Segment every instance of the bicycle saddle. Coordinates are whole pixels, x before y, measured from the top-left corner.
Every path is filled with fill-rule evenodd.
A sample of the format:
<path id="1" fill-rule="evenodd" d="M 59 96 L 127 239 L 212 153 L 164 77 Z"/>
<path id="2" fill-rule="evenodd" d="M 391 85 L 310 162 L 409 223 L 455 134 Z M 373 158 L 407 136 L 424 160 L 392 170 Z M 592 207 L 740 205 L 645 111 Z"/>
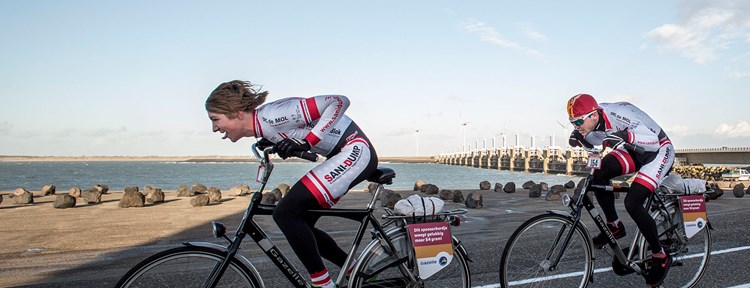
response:
<path id="1" fill-rule="evenodd" d="M 367 179 L 368 181 L 373 182 L 380 184 L 392 184 L 393 177 L 394 179 L 396 175 L 396 174 L 394 170 L 390 168 L 384 167 L 378 167 Z"/>

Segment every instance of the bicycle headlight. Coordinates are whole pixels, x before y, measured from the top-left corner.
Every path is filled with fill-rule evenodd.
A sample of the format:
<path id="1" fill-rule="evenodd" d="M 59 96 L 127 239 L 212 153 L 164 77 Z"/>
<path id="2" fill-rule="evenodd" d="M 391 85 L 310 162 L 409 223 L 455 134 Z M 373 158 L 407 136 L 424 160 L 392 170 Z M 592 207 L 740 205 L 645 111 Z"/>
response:
<path id="1" fill-rule="evenodd" d="M 223 224 L 218 222 L 212 221 L 211 224 L 212 224 L 213 234 L 215 238 L 222 238 L 224 237 L 226 232 L 226 228 Z"/>
<path id="2" fill-rule="evenodd" d="M 562 199 L 563 205 L 569 207 L 570 207 L 571 201 L 572 203 L 572 198 L 567 194 L 563 194 Z"/>

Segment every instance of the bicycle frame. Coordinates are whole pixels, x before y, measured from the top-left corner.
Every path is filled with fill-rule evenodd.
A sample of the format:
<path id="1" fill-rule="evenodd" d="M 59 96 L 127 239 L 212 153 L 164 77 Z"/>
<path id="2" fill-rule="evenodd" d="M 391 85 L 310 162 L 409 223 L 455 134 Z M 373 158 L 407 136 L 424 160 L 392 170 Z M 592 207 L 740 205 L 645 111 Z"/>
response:
<path id="1" fill-rule="evenodd" d="M 581 221 L 582 210 L 585 208 L 589 215 L 590 215 L 599 231 L 607 236 L 608 243 L 614 254 L 615 259 L 621 264 L 628 267 L 641 276 L 643 270 L 639 264 L 643 263 L 643 259 L 636 261 L 631 261 L 634 257 L 636 244 L 640 242 L 643 235 L 638 231 L 631 244 L 627 256 L 624 252 L 612 233 L 608 228 L 606 222 L 590 199 L 586 195 L 588 191 L 629 192 L 629 187 L 591 185 L 595 169 L 591 168 L 583 183 L 581 191 L 574 202 L 570 202 L 569 196 L 565 195 L 568 199 L 568 206 L 573 211 L 569 212 L 554 210 L 548 212 L 573 217 L 573 227 L 576 227 Z M 547 269 L 554 270 L 562 257 L 562 251 L 565 251 L 574 232 L 572 228 L 567 234 L 563 243 L 563 247 Z M 660 203 L 659 209 L 663 209 L 664 205 L 660 198 L 654 193 L 647 199 L 646 206 L 646 210 L 651 209 L 651 205 L 654 199 Z M 565 231 L 561 230 L 552 247 L 555 247 Z M 548 257 L 551 257 L 554 251 L 548 251 Z M 600 153 L 598 150 L 592 150 L 588 152 Z M 589 235 L 586 236 L 591 239 Z"/>
<path id="2" fill-rule="evenodd" d="M 227 257 L 213 269 L 203 287 L 215 287 L 228 266 L 230 261 L 236 254 L 243 239 L 249 234 L 253 240 L 264 252 L 295 287 L 310 287 L 310 283 L 303 278 L 298 269 L 294 267 L 285 255 L 271 240 L 259 225 L 252 218 L 256 215 L 272 215 L 275 205 L 260 204 L 262 193 L 271 174 L 273 167 L 272 163 L 268 160 L 269 149 L 264 149 L 262 158 L 257 151 L 256 144 L 253 144 L 252 149 L 261 166 L 265 168 L 261 180 L 261 186 L 253 196 L 233 239 L 224 236 L 222 231 L 223 225 L 213 221 L 215 234 L 217 238 L 221 237 L 227 240 L 230 244 L 227 250 Z M 339 209 L 335 208 L 307 211 L 313 215 L 339 217 L 357 221 L 361 223 L 353 241 L 345 262 L 336 280 L 335 284 L 340 287 L 345 286 L 345 280 L 346 273 L 354 261 L 354 256 L 368 227 L 372 225 L 375 230 L 375 236 L 384 241 L 392 251 L 396 250 L 395 246 L 386 235 L 385 231 L 376 218 L 372 215 L 378 196 L 384 188 L 380 183 L 370 202 L 365 209 Z M 410 278 L 415 276 L 409 274 Z"/>

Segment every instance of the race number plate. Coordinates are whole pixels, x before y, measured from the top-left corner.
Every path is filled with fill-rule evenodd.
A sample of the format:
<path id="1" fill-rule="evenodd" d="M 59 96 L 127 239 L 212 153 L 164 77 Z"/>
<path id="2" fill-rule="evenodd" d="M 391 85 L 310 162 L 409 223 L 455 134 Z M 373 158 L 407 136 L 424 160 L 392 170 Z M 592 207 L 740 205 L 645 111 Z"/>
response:
<path id="1" fill-rule="evenodd" d="M 591 169 L 595 169 L 599 170 L 601 167 L 601 157 L 597 154 L 589 154 L 588 161 L 586 168 Z"/>
<path id="2" fill-rule="evenodd" d="M 411 224 L 407 227 L 413 246 L 418 265 L 419 277 L 424 280 L 433 275 L 448 265 L 452 261 L 453 255 L 453 247 L 449 224 L 445 222 L 434 222 Z"/>

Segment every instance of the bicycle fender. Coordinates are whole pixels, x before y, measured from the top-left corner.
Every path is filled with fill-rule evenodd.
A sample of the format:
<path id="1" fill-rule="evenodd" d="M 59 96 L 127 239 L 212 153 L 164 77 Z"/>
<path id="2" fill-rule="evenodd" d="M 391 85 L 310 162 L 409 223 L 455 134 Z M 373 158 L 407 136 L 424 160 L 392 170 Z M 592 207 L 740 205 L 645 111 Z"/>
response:
<path id="1" fill-rule="evenodd" d="M 259 281 L 261 288 L 265 288 L 266 287 L 263 279 L 257 270 L 251 262 L 244 256 L 237 253 L 234 257 L 242 263 L 249 268 L 251 272 Z M 193 246 L 209 248 L 215 249 L 224 252 L 226 252 L 227 247 L 219 245 L 214 243 L 204 242 L 184 242 L 183 245 L 188 246 Z"/>
<path id="2" fill-rule="evenodd" d="M 463 246 L 461 241 L 459 240 L 454 236 L 452 236 L 453 244 L 457 252 L 461 254 L 469 262 L 473 262 L 473 261 L 469 256 L 464 246 Z"/>
<path id="3" fill-rule="evenodd" d="M 571 218 L 571 212 L 567 211 L 559 210 L 547 210 L 548 213 L 553 214 L 554 214 L 566 217 Z"/>

